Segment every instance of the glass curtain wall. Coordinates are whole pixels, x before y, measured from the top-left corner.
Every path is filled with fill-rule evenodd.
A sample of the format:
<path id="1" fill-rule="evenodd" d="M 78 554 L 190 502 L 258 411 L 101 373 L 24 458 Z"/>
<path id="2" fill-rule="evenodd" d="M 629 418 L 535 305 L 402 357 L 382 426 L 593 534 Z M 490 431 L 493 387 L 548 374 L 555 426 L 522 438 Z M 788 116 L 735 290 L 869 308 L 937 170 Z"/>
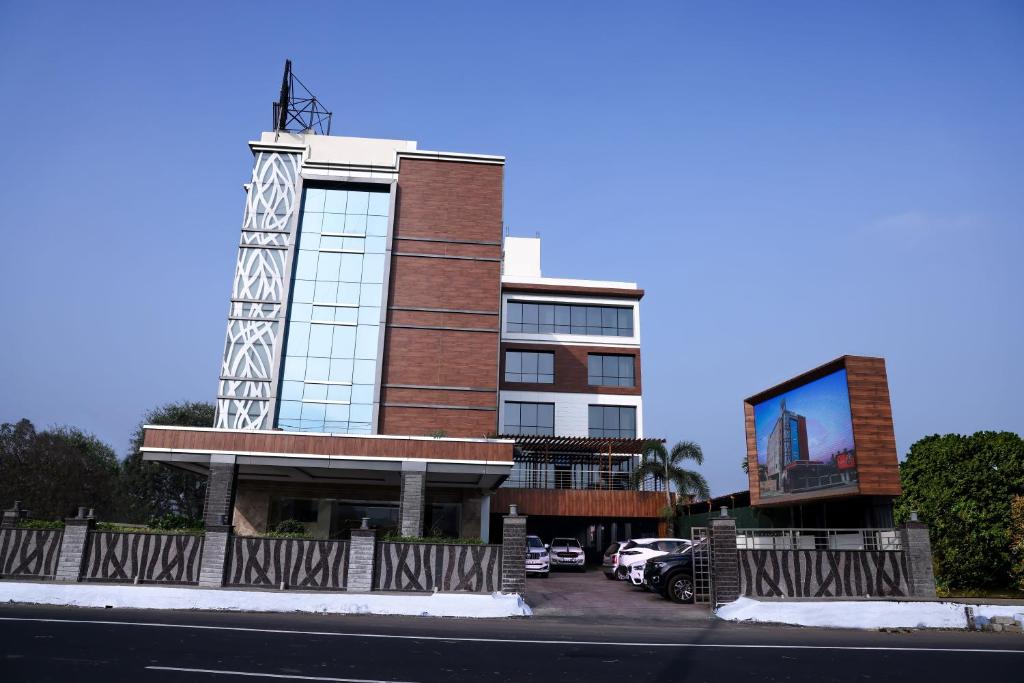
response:
<path id="1" fill-rule="evenodd" d="M 374 389 L 377 369 L 381 302 L 383 293 L 390 190 L 351 186 L 305 189 L 288 317 L 283 370 L 280 383 L 277 426 L 285 430 L 365 434 L 372 433 Z"/>

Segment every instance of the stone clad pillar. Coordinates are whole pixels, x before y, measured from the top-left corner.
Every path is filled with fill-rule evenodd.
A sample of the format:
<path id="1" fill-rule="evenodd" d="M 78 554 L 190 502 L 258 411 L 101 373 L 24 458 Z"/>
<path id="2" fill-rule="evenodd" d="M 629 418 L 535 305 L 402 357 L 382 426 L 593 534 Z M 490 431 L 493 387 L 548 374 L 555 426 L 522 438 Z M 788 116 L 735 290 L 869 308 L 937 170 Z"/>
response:
<path id="1" fill-rule="evenodd" d="M 223 585 L 230 544 L 237 469 L 233 455 L 212 455 L 208 478 L 203 517 L 206 530 L 200 566 L 199 585 L 205 587 L 219 587 Z"/>
<path id="2" fill-rule="evenodd" d="M 734 518 L 728 516 L 727 508 L 723 507 L 721 510 L 722 516 L 712 518 L 710 534 L 712 546 L 711 555 L 712 591 L 713 608 L 725 603 L 732 602 L 740 597 L 739 560 L 736 535 L 736 523 Z"/>
<path id="3" fill-rule="evenodd" d="M 88 534 L 95 526 L 95 520 L 88 515 L 85 507 L 80 507 L 76 517 L 65 519 L 65 525 L 59 554 L 55 580 L 75 582 L 79 581 L 88 548 Z"/>
<path id="4" fill-rule="evenodd" d="M 346 589 L 350 592 L 367 592 L 372 591 L 375 563 L 376 530 L 367 528 L 352 530 L 348 553 L 348 559 Z"/>
<path id="5" fill-rule="evenodd" d="M 400 534 L 404 536 L 419 537 L 423 535 L 424 525 L 425 492 L 426 472 L 426 462 L 404 461 L 402 464 L 400 502 Z"/>
<path id="6" fill-rule="evenodd" d="M 519 515 L 514 504 L 507 515 L 503 516 L 502 555 L 501 562 L 501 592 L 524 595 L 526 591 L 526 571 L 525 567 L 526 551 L 526 527 L 527 517 Z"/>
<path id="7" fill-rule="evenodd" d="M 936 598 L 936 590 L 929 534 L 927 525 L 917 520 L 917 513 L 912 513 L 911 520 L 902 525 L 899 530 L 904 553 L 907 561 L 909 588 L 909 595 L 915 597 Z"/>

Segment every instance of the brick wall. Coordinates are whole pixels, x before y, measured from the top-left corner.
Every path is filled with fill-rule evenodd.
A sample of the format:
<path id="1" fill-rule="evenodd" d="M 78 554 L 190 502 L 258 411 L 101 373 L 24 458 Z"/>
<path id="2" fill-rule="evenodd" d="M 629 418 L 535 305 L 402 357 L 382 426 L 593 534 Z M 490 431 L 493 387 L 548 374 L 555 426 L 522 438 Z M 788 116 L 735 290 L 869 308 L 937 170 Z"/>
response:
<path id="1" fill-rule="evenodd" d="M 526 344 L 511 342 L 502 342 L 501 347 L 500 367 L 501 371 L 501 388 L 506 390 L 603 394 L 630 395 L 638 396 L 642 394 L 640 350 L 616 347 L 577 346 L 559 344 Z M 550 384 L 541 384 L 510 382 L 504 382 L 506 350 L 537 351 L 554 352 L 554 382 Z M 634 356 L 634 365 L 635 387 L 617 387 L 595 386 L 589 384 L 588 355 L 592 353 L 598 354 L 629 355 Z"/>
<path id="2" fill-rule="evenodd" d="M 497 380 L 498 374 L 503 165 L 497 164 L 415 159 L 403 159 L 399 170 L 389 288 L 387 323 L 384 351 L 379 429 L 382 434 L 423 435 L 442 430 L 449 436 L 479 437 L 497 431 Z"/>

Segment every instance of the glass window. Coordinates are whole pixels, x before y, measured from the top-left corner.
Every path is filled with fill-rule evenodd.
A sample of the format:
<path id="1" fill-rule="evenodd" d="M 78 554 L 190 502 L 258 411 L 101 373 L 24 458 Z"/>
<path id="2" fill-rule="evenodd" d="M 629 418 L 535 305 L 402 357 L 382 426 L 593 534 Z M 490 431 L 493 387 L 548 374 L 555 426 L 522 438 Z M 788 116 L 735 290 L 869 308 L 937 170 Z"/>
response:
<path id="1" fill-rule="evenodd" d="M 338 189 L 334 188 L 305 188 L 303 210 L 297 238 L 299 249 L 295 263 L 289 307 L 277 426 L 289 430 L 352 433 L 372 432 L 373 398 L 378 362 L 377 353 L 390 196 L 388 190 L 376 191 Z"/>
<path id="2" fill-rule="evenodd" d="M 589 437 L 636 438 L 635 418 L 636 407 L 627 406 L 589 405 L 588 409 L 589 431 Z"/>
<path id="3" fill-rule="evenodd" d="M 554 304 L 540 304 L 524 302 L 509 301 L 506 308 L 506 331 L 511 332 L 546 334 L 550 333 L 607 336 L 633 336 L 633 307 Z"/>
<path id="4" fill-rule="evenodd" d="M 635 385 L 634 370 L 634 356 L 628 355 L 588 354 L 588 384 L 596 386 L 614 386 L 631 387 Z"/>
<path id="5" fill-rule="evenodd" d="M 549 435 L 554 435 L 554 403 L 505 402 L 504 431 L 509 434 Z"/>
<path id="6" fill-rule="evenodd" d="M 543 352 L 513 351 L 506 351 L 505 382 L 535 383 L 553 383 L 554 379 L 553 361 L 554 357 L 553 352 Z"/>

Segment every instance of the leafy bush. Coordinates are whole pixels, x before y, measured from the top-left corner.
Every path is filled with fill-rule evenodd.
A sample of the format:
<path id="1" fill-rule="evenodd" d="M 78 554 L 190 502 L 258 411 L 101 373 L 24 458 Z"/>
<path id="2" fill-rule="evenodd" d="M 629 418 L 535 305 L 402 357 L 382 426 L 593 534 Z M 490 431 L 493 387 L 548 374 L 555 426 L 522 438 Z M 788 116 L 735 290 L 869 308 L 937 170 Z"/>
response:
<path id="1" fill-rule="evenodd" d="M 24 529 L 41 529 L 45 530 L 50 529 L 64 529 L 64 522 L 59 520 L 27 519 L 25 520 L 20 520 L 17 524 L 17 528 Z"/>
<path id="2" fill-rule="evenodd" d="M 273 528 L 273 533 L 284 534 L 300 534 L 305 535 L 307 532 L 305 524 L 293 519 L 288 519 L 280 522 Z"/>
<path id="3" fill-rule="evenodd" d="M 929 525 L 937 583 L 942 590 L 1006 588 L 1014 583 L 1011 520 L 1011 502 L 1015 495 L 1024 492 L 1024 441 L 1018 435 L 1007 432 L 978 432 L 971 436 L 954 435 L 929 436 L 913 444 L 900 470 L 903 493 L 896 503 L 896 521 L 907 521 L 910 511 L 919 511 L 922 521 Z"/>
<path id="4" fill-rule="evenodd" d="M 204 535 L 204 529 L 200 528 L 168 529 L 163 529 L 151 528 L 146 526 L 109 522 L 97 522 L 96 529 L 100 531 L 107 531 L 128 533 L 149 534 L 180 535 Z"/>
<path id="5" fill-rule="evenodd" d="M 389 533 L 384 535 L 382 540 L 388 542 L 417 543 L 448 544 L 477 545 L 483 544 L 482 538 L 463 538 L 436 536 L 417 537 L 413 536 L 406 536 L 396 533 Z"/>
<path id="6" fill-rule="evenodd" d="M 1024 495 L 1016 495 L 1011 502 L 1011 553 L 1012 559 L 1011 574 L 1014 588 L 1024 591 Z"/>
<path id="7" fill-rule="evenodd" d="M 202 520 L 175 513 L 168 513 L 161 515 L 152 517 L 148 520 L 147 525 L 150 529 L 169 530 L 200 529 L 205 528 Z"/>

